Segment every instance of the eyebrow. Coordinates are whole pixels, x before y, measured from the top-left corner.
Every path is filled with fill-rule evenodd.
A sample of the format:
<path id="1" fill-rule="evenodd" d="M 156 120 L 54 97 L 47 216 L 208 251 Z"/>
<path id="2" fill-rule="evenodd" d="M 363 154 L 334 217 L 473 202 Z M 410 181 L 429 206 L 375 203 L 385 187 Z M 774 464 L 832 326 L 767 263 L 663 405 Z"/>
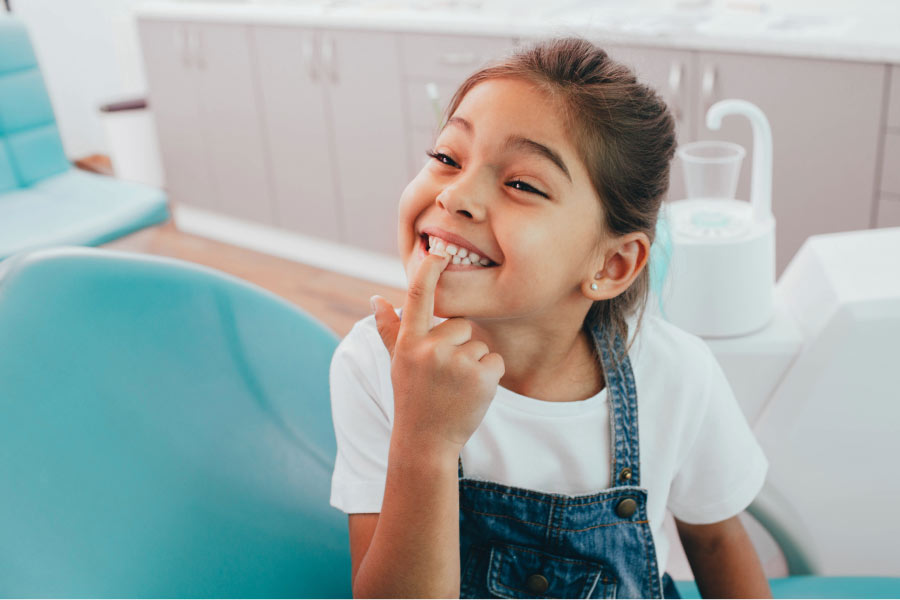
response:
<path id="1" fill-rule="evenodd" d="M 504 149 L 516 149 L 523 150 L 529 153 L 538 155 L 548 159 L 556 165 L 566 176 L 571 183 L 572 179 L 569 171 L 561 157 L 557 152 L 545 145 L 525 137 L 513 135 L 507 138 L 504 144 Z M 450 118 L 444 126 L 444 128 L 450 125 L 456 125 L 462 128 L 467 134 L 471 135 L 475 132 L 472 124 L 464 118 L 455 116 Z"/>

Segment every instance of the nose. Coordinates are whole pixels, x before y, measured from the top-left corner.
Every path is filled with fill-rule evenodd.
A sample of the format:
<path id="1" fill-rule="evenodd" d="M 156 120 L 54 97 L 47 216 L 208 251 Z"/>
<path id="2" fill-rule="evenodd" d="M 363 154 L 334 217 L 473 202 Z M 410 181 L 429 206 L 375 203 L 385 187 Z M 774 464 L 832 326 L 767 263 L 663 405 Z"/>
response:
<path id="1" fill-rule="evenodd" d="M 474 182 L 464 179 L 459 179 L 446 187 L 436 196 L 436 204 L 451 213 L 477 222 L 486 219 L 486 205 L 483 199 L 487 197 L 487 190 L 482 189 Z"/>

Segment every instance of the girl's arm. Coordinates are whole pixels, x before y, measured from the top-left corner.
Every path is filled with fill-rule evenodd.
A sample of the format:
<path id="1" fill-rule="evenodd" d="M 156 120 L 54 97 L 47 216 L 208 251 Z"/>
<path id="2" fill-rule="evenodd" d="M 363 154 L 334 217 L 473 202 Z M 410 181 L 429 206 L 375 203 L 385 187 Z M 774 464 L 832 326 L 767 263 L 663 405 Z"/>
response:
<path id="1" fill-rule="evenodd" d="M 351 551 L 354 568 L 353 591 L 355 597 L 459 597 L 460 581 L 459 515 L 457 462 L 461 449 L 483 419 L 505 369 L 502 358 L 472 337 L 472 325 L 463 318 L 451 318 L 432 328 L 435 287 L 450 258 L 428 254 L 411 280 L 401 322 L 386 299 L 375 299 L 375 318 L 380 336 L 390 354 L 394 404 L 394 413 L 381 514 L 351 517 Z"/>
<path id="2" fill-rule="evenodd" d="M 702 597 L 707 598 L 771 598 L 771 591 L 756 552 L 739 518 L 737 516 L 712 524 L 694 525 L 675 520 L 679 535 Z"/>
<path id="3" fill-rule="evenodd" d="M 353 569 L 353 594 L 354 598 L 383 597 L 404 598 L 459 597 L 460 573 L 457 455 L 431 451 L 419 445 L 398 443 L 392 440 L 381 514 L 350 515 L 350 538 Z"/>

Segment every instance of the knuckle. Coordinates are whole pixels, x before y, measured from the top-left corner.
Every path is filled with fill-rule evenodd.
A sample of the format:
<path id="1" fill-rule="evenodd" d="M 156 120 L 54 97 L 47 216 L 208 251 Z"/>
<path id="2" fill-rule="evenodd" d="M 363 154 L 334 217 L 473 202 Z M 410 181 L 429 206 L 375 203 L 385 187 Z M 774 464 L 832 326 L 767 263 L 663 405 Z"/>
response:
<path id="1" fill-rule="evenodd" d="M 423 282 L 416 280 L 412 280 L 409 285 L 407 293 L 409 297 L 416 300 L 420 299 L 424 297 L 426 292 L 425 286 Z"/>

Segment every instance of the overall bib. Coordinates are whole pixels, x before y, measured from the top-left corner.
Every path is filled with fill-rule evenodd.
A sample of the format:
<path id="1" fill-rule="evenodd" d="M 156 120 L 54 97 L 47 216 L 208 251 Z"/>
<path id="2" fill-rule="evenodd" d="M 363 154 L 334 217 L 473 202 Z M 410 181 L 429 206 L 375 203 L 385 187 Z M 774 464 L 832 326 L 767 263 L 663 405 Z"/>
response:
<path id="1" fill-rule="evenodd" d="M 511 487 L 492 482 L 464 478 L 461 458 L 459 464 L 461 598 L 611 598 L 634 597 L 649 598 L 678 597 L 669 575 L 660 576 L 654 543 L 647 515 L 647 490 L 640 488 L 640 463 L 636 388 L 629 358 L 616 362 L 598 327 L 590 330 L 602 365 L 607 390 L 611 436 L 611 488 L 590 495 L 570 496 Z M 617 335 L 614 340 L 616 355 L 624 354 L 623 342 Z"/>

